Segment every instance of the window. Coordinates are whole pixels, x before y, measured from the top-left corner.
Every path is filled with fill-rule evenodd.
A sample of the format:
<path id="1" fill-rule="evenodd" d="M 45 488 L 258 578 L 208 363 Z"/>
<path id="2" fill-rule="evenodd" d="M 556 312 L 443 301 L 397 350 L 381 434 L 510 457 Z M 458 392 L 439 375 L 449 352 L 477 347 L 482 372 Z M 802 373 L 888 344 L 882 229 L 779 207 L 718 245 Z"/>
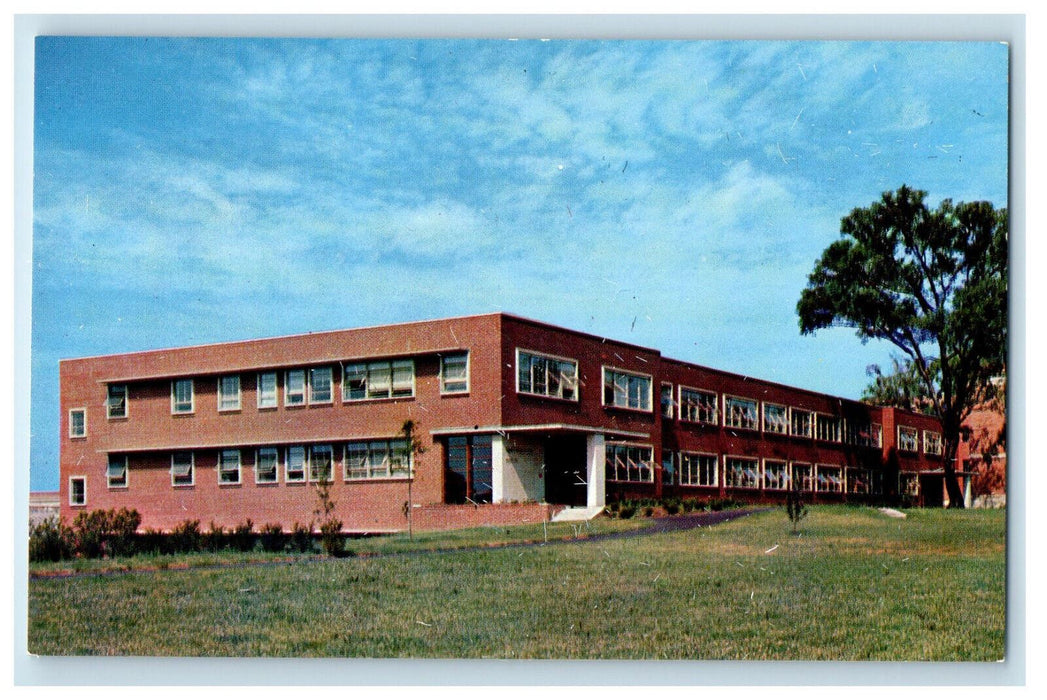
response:
<path id="1" fill-rule="evenodd" d="M 661 386 L 661 390 L 660 399 L 662 416 L 671 420 L 674 416 L 673 389 L 672 384 L 663 384 Z"/>
<path id="2" fill-rule="evenodd" d="M 86 409 L 73 409 L 69 411 L 69 438 L 81 438 L 86 437 Z"/>
<path id="3" fill-rule="evenodd" d="M 517 349 L 517 392 L 521 393 L 575 401 L 578 400 L 578 364 L 576 360 L 542 355 Z"/>
<path id="4" fill-rule="evenodd" d="M 812 412 L 800 409 L 794 407 L 791 410 L 791 435 L 801 437 L 812 437 Z"/>
<path id="5" fill-rule="evenodd" d="M 743 398 L 726 396 L 724 398 L 725 424 L 728 427 L 753 430 L 759 430 L 758 407 L 757 401 Z"/>
<path id="6" fill-rule="evenodd" d="M 110 488 L 126 488 L 128 485 L 128 458 L 124 456 L 110 455 L 108 460 L 107 473 L 107 486 Z"/>
<path id="7" fill-rule="evenodd" d="M 370 399 L 414 397 L 414 360 L 398 360 L 377 362 L 348 364 L 344 366 L 343 401 L 354 401 Z"/>
<path id="8" fill-rule="evenodd" d="M 663 485 L 673 485 L 677 483 L 677 475 L 675 469 L 675 456 L 672 451 L 663 449 L 662 454 L 662 481 Z"/>
<path id="9" fill-rule="evenodd" d="M 190 414 L 194 412 L 194 383 L 192 379 L 183 379 L 173 381 L 171 385 L 171 409 L 173 414 Z"/>
<path id="10" fill-rule="evenodd" d="M 920 495 L 919 480 L 919 474 L 908 472 L 900 472 L 898 477 L 899 481 L 899 485 L 898 490 L 900 494 L 910 498 L 916 498 Z"/>
<path id="11" fill-rule="evenodd" d="M 787 463 L 783 461 L 771 460 L 765 459 L 763 473 L 763 488 L 769 490 L 789 490 L 791 486 L 790 472 Z"/>
<path id="12" fill-rule="evenodd" d="M 607 442 L 605 446 L 606 481 L 633 482 L 653 482 L 652 455 L 652 447 L 646 446 Z"/>
<path id="13" fill-rule="evenodd" d="M 714 455 L 681 453 L 680 458 L 680 484 L 684 485 L 714 487 L 719 485 L 718 476 L 718 457 Z"/>
<path id="14" fill-rule="evenodd" d="M 717 397 L 715 393 L 686 388 L 680 386 L 680 420 L 685 421 L 712 424 L 718 424 L 717 405 Z"/>
<path id="15" fill-rule="evenodd" d="M 652 408 L 652 379 L 648 376 L 605 367 L 603 371 L 603 401 L 604 405 L 650 412 Z"/>
<path id="16" fill-rule="evenodd" d="M 792 462 L 792 476 L 795 487 L 802 491 L 809 492 L 814 491 L 814 481 L 812 468 L 810 464 L 804 463 Z"/>
<path id="17" fill-rule="evenodd" d="M 284 405 L 289 407 L 302 406 L 306 404 L 306 394 L 305 390 L 306 376 L 304 370 L 290 370 L 285 373 L 284 394 Z"/>
<path id="18" fill-rule="evenodd" d="M 302 446 L 291 446 L 286 449 L 285 458 L 285 481 L 288 483 L 304 482 L 306 480 L 305 465 L 305 448 Z"/>
<path id="19" fill-rule="evenodd" d="M 846 489 L 848 493 L 857 494 L 868 494 L 872 492 L 870 473 L 868 469 L 848 467 L 846 470 Z"/>
<path id="20" fill-rule="evenodd" d="M 759 461 L 754 458 L 732 457 L 727 456 L 725 460 L 725 469 L 726 487 L 731 488 L 759 489 L 761 483 Z"/>
<path id="21" fill-rule="evenodd" d="M 842 476 L 842 468 L 837 466 L 830 466 L 818 465 L 816 475 L 815 490 L 819 492 L 829 492 L 842 493 L 844 490 L 844 482 Z"/>
<path id="22" fill-rule="evenodd" d="M 924 452 L 929 455 L 941 456 L 943 452 L 941 434 L 937 432 L 923 430 L 923 438 Z"/>
<path id="23" fill-rule="evenodd" d="M 898 448 L 900 451 L 913 452 L 918 452 L 918 431 L 914 428 L 899 426 L 898 431 Z"/>
<path id="24" fill-rule="evenodd" d="M 348 443 L 345 448 L 345 480 L 385 478 L 404 478 L 409 476 L 411 460 L 407 442 L 402 439 Z"/>
<path id="25" fill-rule="evenodd" d="M 218 380 L 218 411 L 230 411 L 239 410 L 241 406 L 240 377 L 238 375 L 221 376 Z"/>
<path id="26" fill-rule="evenodd" d="M 841 432 L 841 419 L 837 417 L 823 414 L 816 414 L 816 439 L 831 442 L 841 442 L 842 437 Z"/>
<path id="27" fill-rule="evenodd" d="M 220 450 L 218 460 L 218 480 L 219 484 L 239 484 L 241 481 L 241 455 L 239 450 Z"/>
<path id="28" fill-rule="evenodd" d="M 71 477 L 69 483 L 69 506 L 82 506 L 86 505 L 86 478 L 81 476 Z"/>
<path id="29" fill-rule="evenodd" d="M 263 484 L 276 483 L 278 479 L 278 475 L 279 453 L 277 448 L 267 447 L 265 448 L 257 448 L 255 458 L 255 484 Z"/>
<path id="30" fill-rule="evenodd" d="M 321 482 L 328 483 L 333 480 L 333 448 L 329 445 L 314 445 L 309 447 L 309 480 L 313 482 Z"/>
<path id="31" fill-rule="evenodd" d="M 870 478 L 871 483 L 870 487 L 873 494 L 879 495 L 883 493 L 883 473 L 878 470 L 870 470 L 871 480 Z"/>
<path id="32" fill-rule="evenodd" d="M 328 366 L 309 369 L 309 402 L 312 404 L 332 403 L 332 369 Z"/>
<path id="33" fill-rule="evenodd" d="M 790 429 L 788 410 L 786 406 L 764 403 L 763 406 L 763 415 L 764 431 L 769 433 L 787 435 Z"/>
<path id="34" fill-rule="evenodd" d="M 880 425 L 858 420 L 848 420 L 846 426 L 846 443 L 864 447 L 882 447 L 882 429 Z"/>
<path id="35" fill-rule="evenodd" d="M 267 372 L 258 374 L 257 391 L 257 407 L 260 409 L 275 408 L 278 404 L 277 393 L 277 374 L 274 372 Z"/>
<path id="36" fill-rule="evenodd" d="M 448 394 L 467 393 L 469 389 L 469 370 L 468 353 L 456 353 L 441 357 L 440 373 L 441 381 L 441 393 Z"/>
<path id="37" fill-rule="evenodd" d="M 107 418 L 113 419 L 118 418 L 126 418 L 128 414 L 127 405 L 127 386 L 124 384 L 112 384 L 107 387 Z"/>
<path id="38" fill-rule="evenodd" d="M 493 499 L 492 472 L 492 436 L 488 435 L 450 436 L 447 443 L 445 470 L 445 503 L 480 503 L 489 502 Z"/>
<path id="39" fill-rule="evenodd" d="M 194 456 L 192 452 L 177 452 L 172 455 L 171 462 L 171 477 L 173 486 L 192 486 L 194 483 Z"/>

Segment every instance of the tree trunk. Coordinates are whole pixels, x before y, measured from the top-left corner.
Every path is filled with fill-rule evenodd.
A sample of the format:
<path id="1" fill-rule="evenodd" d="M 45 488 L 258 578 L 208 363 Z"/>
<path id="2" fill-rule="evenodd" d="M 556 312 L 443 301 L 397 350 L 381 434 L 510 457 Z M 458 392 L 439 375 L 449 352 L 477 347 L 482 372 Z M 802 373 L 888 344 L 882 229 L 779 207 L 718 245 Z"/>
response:
<path id="1" fill-rule="evenodd" d="M 965 508 L 964 496 L 963 490 L 957 480 L 955 465 L 955 461 L 958 448 L 958 440 L 954 437 L 948 437 L 945 442 L 945 448 L 943 456 L 943 465 L 944 479 L 950 508 Z"/>

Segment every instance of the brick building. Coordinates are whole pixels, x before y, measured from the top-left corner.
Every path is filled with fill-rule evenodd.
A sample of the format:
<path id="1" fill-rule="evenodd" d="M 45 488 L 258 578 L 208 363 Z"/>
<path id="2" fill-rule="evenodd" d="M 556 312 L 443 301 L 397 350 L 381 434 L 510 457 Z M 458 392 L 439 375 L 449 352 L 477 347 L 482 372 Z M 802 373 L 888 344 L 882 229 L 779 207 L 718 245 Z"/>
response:
<path id="1" fill-rule="evenodd" d="M 750 501 L 779 501 L 793 483 L 816 501 L 875 500 L 897 496 L 941 504 L 941 430 L 931 417 L 861 403 L 669 359 L 651 349 L 498 313 L 478 316 L 61 361 L 61 510 L 67 520 L 83 509 L 134 507 L 143 515 L 143 527 L 169 529 L 188 519 L 231 527 L 250 518 L 256 525 L 309 523 L 317 505 L 314 483 L 329 478 L 338 516 L 349 533 L 406 530 L 408 510 L 417 529 L 542 520 L 563 507 L 601 508 L 608 499 L 631 497 L 731 498 Z M 406 419 L 414 420 L 424 451 L 412 455 L 400 431 Z"/>

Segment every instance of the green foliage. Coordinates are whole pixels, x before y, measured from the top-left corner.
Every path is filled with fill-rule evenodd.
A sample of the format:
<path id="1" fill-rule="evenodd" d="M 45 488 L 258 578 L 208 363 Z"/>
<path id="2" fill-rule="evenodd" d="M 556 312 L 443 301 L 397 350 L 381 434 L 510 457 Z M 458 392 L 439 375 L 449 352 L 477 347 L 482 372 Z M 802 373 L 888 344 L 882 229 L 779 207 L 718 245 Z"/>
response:
<path id="1" fill-rule="evenodd" d="M 212 520 L 209 525 L 209 530 L 202 535 L 201 545 L 204 550 L 212 552 L 218 552 L 226 548 L 229 544 L 225 528 Z"/>
<path id="2" fill-rule="evenodd" d="M 863 392 L 862 400 L 873 405 L 893 407 L 919 413 L 933 413 L 933 401 L 927 394 L 927 389 L 922 379 L 922 375 L 911 360 L 900 359 L 892 356 L 892 369 L 886 373 L 877 365 L 870 365 L 866 371 L 873 381 Z M 931 360 L 931 366 L 927 369 L 936 376 L 938 371 L 936 360 Z"/>
<path id="3" fill-rule="evenodd" d="M 75 533 L 61 518 L 51 517 L 35 525 L 30 529 L 29 550 L 29 560 L 34 562 L 45 561 L 56 562 L 71 558 L 75 550 Z"/>
<path id="4" fill-rule="evenodd" d="M 250 518 L 235 527 L 230 536 L 230 541 L 232 546 L 236 551 L 243 552 L 249 552 L 254 550 L 257 542 L 257 535 L 253 529 L 253 523 Z"/>
<path id="5" fill-rule="evenodd" d="M 73 525 L 75 550 L 78 555 L 83 557 L 124 556 L 133 554 L 135 550 L 135 534 L 141 522 L 141 516 L 136 510 L 123 509 L 96 510 L 80 512 L 74 520 Z"/>
<path id="6" fill-rule="evenodd" d="M 313 547 L 312 534 L 312 524 L 305 525 L 295 521 L 291 533 L 290 544 L 293 551 L 301 553 L 306 553 L 312 551 Z"/>
<path id="7" fill-rule="evenodd" d="M 787 494 L 786 502 L 785 506 L 789 520 L 792 524 L 792 530 L 794 534 L 798 532 L 799 524 L 807 515 L 808 511 L 801 491 L 797 489 L 791 489 Z"/>
<path id="8" fill-rule="evenodd" d="M 186 520 L 176 526 L 170 534 L 171 547 L 175 553 L 193 552 L 202 551 L 203 537 L 200 531 L 200 524 L 199 520 Z"/>
<path id="9" fill-rule="evenodd" d="M 323 481 L 316 484 L 318 504 L 317 508 L 313 513 L 319 517 L 319 528 L 321 536 L 321 544 L 324 550 L 328 555 L 335 556 L 341 555 L 344 551 L 345 540 L 342 531 L 343 522 L 335 516 L 336 505 L 331 496 L 331 482 Z"/>
<path id="10" fill-rule="evenodd" d="M 841 238 L 825 249 L 796 305 L 803 335 L 834 326 L 853 327 L 863 342 L 873 339 L 890 341 L 905 354 L 922 385 L 921 395 L 927 398 L 942 424 L 944 448 L 942 460 L 951 504 L 961 508 L 964 500 L 954 477 L 954 460 L 964 420 L 1005 366 L 1008 336 L 1007 307 L 1008 212 L 986 202 L 958 203 L 946 199 L 933 211 L 924 204 L 926 193 L 903 186 L 865 208 L 857 208 L 841 221 Z"/>
<path id="11" fill-rule="evenodd" d="M 288 536 L 283 531 L 282 525 L 275 523 L 268 523 L 261 528 L 259 538 L 263 551 L 270 552 L 283 552 L 287 547 L 289 540 Z"/>

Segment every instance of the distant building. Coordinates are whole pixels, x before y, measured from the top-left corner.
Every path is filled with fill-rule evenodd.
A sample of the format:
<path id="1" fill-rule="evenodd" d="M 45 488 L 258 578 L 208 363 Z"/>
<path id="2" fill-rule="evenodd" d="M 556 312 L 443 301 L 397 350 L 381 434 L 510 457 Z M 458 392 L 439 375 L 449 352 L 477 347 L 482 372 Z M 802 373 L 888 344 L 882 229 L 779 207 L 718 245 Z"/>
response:
<path id="1" fill-rule="evenodd" d="M 45 492 L 34 492 L 30 493 L 29 502 L 29 523 L 31 527 L 53 517 L 58 517 L 60 514 L 60 491 L 47 491 Z"/>
<path id="2" fill-rule="evenodd" d="M 329 479 L 337 516 L 350 533 L 406 530 L 408 512 L 416 529 L 541 520 L 568 506 L 596 511 L 610 499 L 670 497 L 778 502 L 793 485 L 821 502 L 896 499 L 940 505 L 942 436 L 934 418 L 862 403 L 665 358 L 659 351 L 496 312 L 495 314 L 61 361 L 61 512 L 68 520 L 84 509 L 131 507 L 142 513 L 142 527 L 169 529 L 188 519 L 230 527 L 251 518 L 256 525 L 310 523 L 317 503 L 314 484 Z M 412 455 L 400 431 L 406 419 L 415 421 L 424 452 Z"/>

